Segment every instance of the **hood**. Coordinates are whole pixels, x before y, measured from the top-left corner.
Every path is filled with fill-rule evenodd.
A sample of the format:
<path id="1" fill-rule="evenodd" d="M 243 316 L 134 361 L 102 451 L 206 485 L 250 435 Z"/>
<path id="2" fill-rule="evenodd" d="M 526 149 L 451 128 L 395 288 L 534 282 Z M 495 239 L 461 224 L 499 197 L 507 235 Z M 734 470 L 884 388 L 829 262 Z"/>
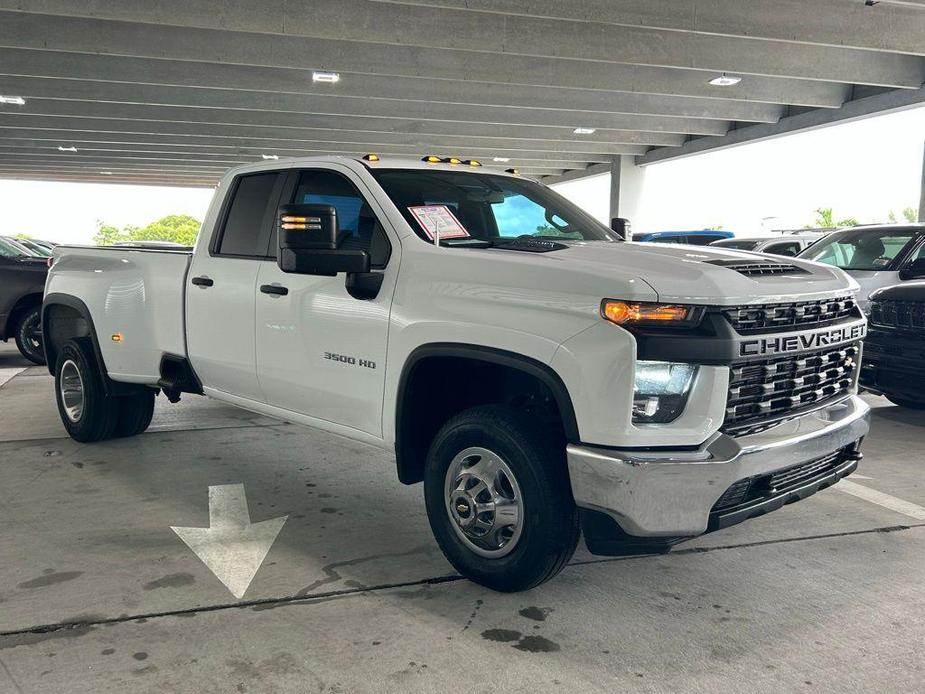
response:
<path id="1" fill-rule="evenodd" d="M 590 272 L 604 277 L 630 272 L 650 286 L 658 294 L 658 301 L 718 305 L 761 304 L 834 297 L 856 292 L 859 286 L 840 269 L 804 260 L 724 249 L 675 245 L 634 243 L 568 242 L 565 249 L 537 255 L 550 264 L 573 263 L 576 272 Z M 754 274 L 762 271 L 777 270 L 779 274 Z"/>

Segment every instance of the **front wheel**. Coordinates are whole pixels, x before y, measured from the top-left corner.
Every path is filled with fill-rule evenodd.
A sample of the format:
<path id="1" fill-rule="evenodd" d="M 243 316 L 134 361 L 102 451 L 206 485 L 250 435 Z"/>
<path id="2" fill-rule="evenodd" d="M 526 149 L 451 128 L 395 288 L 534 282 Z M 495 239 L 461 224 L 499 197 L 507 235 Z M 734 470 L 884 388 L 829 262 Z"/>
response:
<path id="1" fill-rule="evenodd" d="M 571 493 L 564 454 L 564 444 L 524 413 L 505 406 L 481 406 L 462 412 L 444 425 L 431 445 L 425 467 L 424 492 L 429 521 L 438 544 L 452 565 L 465 577 L 496 590 L 510 592 L 529 589 L 555 576 L 573 555 L 579 538 L 578 514 Z"/>
<path id="2" fill-rule="evenodd" d="M 41 306 L 39 305 L 27 310 L 20 318 L 16 325 L 15 332 L 15 340 L 17 348 L 24 357 L 35 364 L 44 365 L 46 361 L 42 339 L 41 320 Z"/>

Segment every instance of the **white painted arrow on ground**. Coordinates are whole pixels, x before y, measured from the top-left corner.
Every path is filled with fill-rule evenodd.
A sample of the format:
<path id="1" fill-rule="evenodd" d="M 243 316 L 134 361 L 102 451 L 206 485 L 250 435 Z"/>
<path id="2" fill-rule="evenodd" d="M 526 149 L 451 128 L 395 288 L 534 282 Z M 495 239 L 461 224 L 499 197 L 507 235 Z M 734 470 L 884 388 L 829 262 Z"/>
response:
<path id="1" fill-rule="evenodd" d="M 284 516 L 251 524 L 243 484 L 209 486 L 209 502 L 210 528 L 176 527 L 171 528 L 232 593 L 238 599 L 243 597 L 288 517 Z"/>

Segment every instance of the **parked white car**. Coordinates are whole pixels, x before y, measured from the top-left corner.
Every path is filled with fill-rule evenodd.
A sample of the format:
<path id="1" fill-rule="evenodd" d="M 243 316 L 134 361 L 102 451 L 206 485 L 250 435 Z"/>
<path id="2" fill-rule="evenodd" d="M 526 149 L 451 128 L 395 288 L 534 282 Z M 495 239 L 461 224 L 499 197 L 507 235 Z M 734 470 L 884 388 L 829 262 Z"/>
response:
<path id="1" fill-rule="evenodd" d="M 860 286 L 859 302 L 866 313 L 870 295 L 876 290 L 910 280 L 925 278 L 925 224 L 913 224 L 895 225 L 885 225 L 853 227 L 834 232 L 802 253 L 799 258 L 826 264 L 842 269 L 854 278 Z"/>
<path id="2" fill-rule="evenodd" d="M 868 407 L 855 393 L 865 320 L 854 302 L 857 284 L 836 268 L 790 259 L 780 261 L 722 249 L 629 243 L 545 186 L 516 175 L 484 170 L 477 162 L 441 159 L 382 161 L 371 157 L 299 159 L 235 168 L 222 179 L 193 252 L 148 249 L 57 247 L 46 290 L 43 315 L 46 348 L 62 422 L 72 438 L 86 442 L 141 433 L 149 425 L 157 390 L 173 402 L 188 391 L 284 420 L 309 425 L 395 452 L 399 481 L 424 484 L 426 508 L 436 540 L 458 572 L 498 590 L 524 590 L 554 576 L 572 556 L 582 528 L 589 550 L 600 555 L 666 551 L 673 543 L 766 513 L 834 483 L 857 468 L 860 441 L 868 432 Z"/>

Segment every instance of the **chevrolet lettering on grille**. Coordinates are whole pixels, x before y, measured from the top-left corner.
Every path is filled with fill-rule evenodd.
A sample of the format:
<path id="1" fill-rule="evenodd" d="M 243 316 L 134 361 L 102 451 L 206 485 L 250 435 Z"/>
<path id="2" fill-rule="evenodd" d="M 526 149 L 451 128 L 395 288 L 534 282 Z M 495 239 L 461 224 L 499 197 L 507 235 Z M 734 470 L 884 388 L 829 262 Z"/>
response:
<path id="1" fill-rule="evenodd" d="M 838 327 L 832 329 L 814 332 L 781 336 L 771 336 L 747 340 L 740 343 L 740 356 L 759 356 L 781 354 L 806 351 L 863 339 L 866 334 L 866 323 L 860 323 L 855 325 Z"/>

